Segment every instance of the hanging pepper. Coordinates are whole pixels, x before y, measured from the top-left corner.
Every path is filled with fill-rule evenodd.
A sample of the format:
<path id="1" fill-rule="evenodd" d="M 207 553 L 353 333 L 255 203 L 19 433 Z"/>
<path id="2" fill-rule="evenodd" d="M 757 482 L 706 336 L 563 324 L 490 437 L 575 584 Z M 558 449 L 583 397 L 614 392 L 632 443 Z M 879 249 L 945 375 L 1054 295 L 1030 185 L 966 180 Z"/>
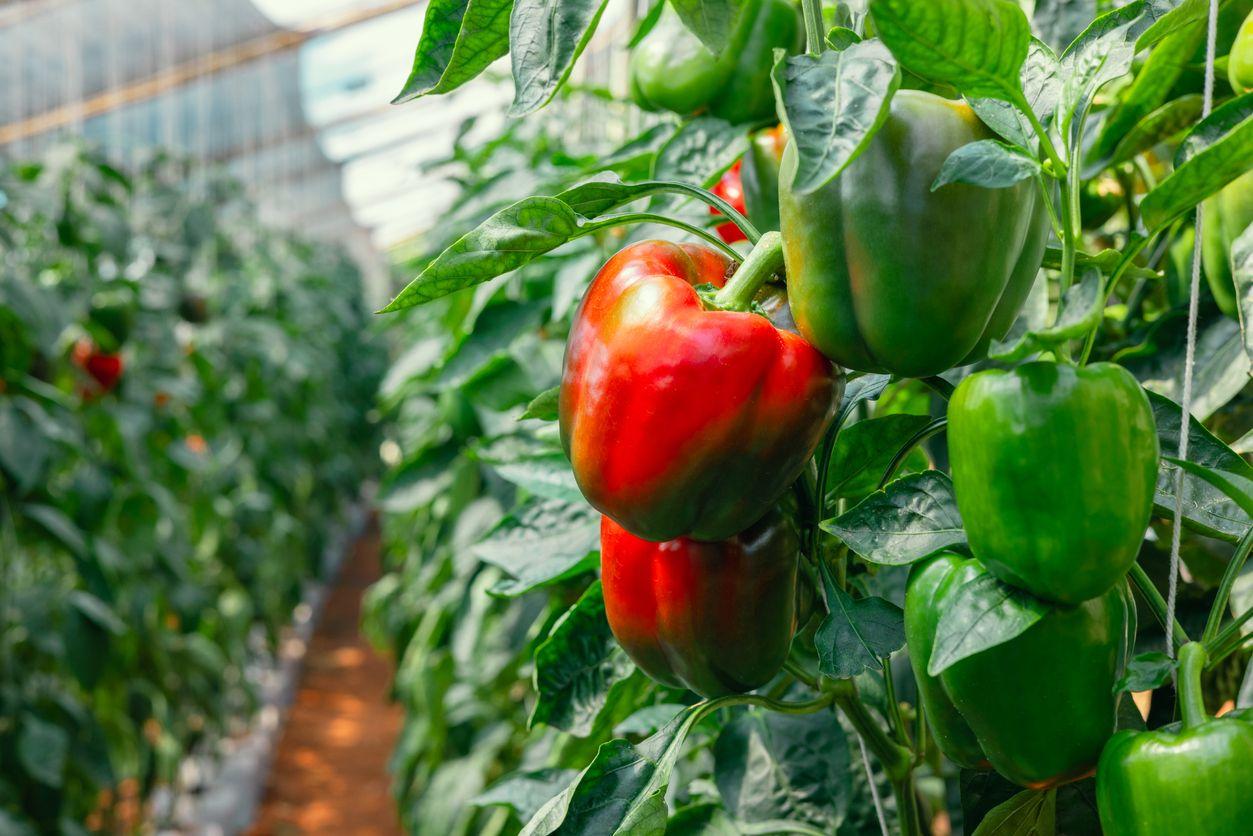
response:
<path id="1" fill-rule="evenodd" d="M 996 771 L 1017 784 L 1037 790 L 1053 787 L 1091 775 L 1104 745 L 1114 731 L 1118 698 L 1113 687 L 1124 667 L 1131 638 L 1135 632 L 1135 611 L 1129 588 L 1124 581 L 1098 597 L 1074 607 L 1056 607 L 1018 636 L 958 661 L 941 671 L 938 677 L 920 676 L 920 690 L 930 722 L 937 717 L 936 740 L 953 761 L 977 766 L 980 748 Z M 977 560 L 943 552 L 912 570 L 905 615 L 911 654 L 921 653 L 915 645 L 930 646 L 940 615 L 963 605 L 956 593 L 966 583 L 986 571 Z M 925 668 L 928 658 L 910 661 Z"/>
<path id="2" fill-rule="evenodd" d="M 775 510 L 744 531 L 720 542 L 703 542 L 684 538 L 658 543 L 639 539 L 605 516 L 601 523 L 602 582 L 608 621 L 617 640 L 642 670 L 667 685 L 687 687 L 705 697 L 745 692 L 764 685 L 777 674 L 788 654 L 795 626 L 799 540 L 791 521 Z"/>
<path id="3" fill-rule="evenodd" d="M 737 160 L 720 178 L 710 191 L 727 201 L 731 206 L 742 214 L 746 214 L 745 194 L 741 168 L 743 161 Z M 747 235 L 733 222 L 727 221 L 717 225 L 714 230 L 722 240 L 730 244 L 747 240 Z M 711 215 L 720 216 L 718 210 L 712 206 L 708 209 Z"/>
<path id="4" fill-rule="evenodd" d="M 1121 366 L 1102 362 L 1082 368 L 1051 362 L 1030 362 L 1010 371 L 988 369 L 963 379 L 948 405 L 948 440 L 955 494 L 972 552 L 999 578 L 1048 600 L 1072 605 L 1101 594 L 1123 579 L 1136 557 L 1150 518 L 1158 468 L 1158 436 L 1149 401 L 1136 379 Z"/>
<path id="5" fill-rule="evenodd" d="M 1220 309 L 1230 317 L 1238 317 L 1238 306 L 1231 261 L 1231 246 L 1253 221 L 1253 170 L 1236 179 L 1204 202 L 1202 229 L 1202 262 L 1208 285 Z"/>
<path id="6" fill-rule="evenodd" d="M 779 125 L 751 134 L 749 151 L 744 155 L 743 178 L 743 192 L 748 216 L 760 230 L 778 230 L 780 226 L 779 199 L 779 175 L 782 156 L 787 144 L 787 135 L 783 125 Z"/>
<path id="7" fill-rule="evenodd" d="M 1183 723 L 1180 729 L 1138 732 L 1128 730 L 1119 732 L 1108 742 L 1098 764 L 1096 787 L 1101 826 L 1106 836 L 1175 836 L 1202 832 L 1208 836 L 1241 836 L 1253 830 L 1253 722 L 1229 717 L 1211 718 L 1206 715 L 1201 688 L 1201 673 L 1207 658 L 1201 643 L 1184 644 L 1179 653 L 1178 688 Z"/>
<path id="8" fill-rule="evenodd" d="M 755 293 L 782 261 L 777 233 L 767 233 L 728 285 L 729 260 L 707 247 L 650 240 L 624 248 L 601 269 L 582 301 L 569 336 L 559 400 L 560 432 L 578 484 L 589 503 L 637 536 L 658 542 L 683 537 L 714 541 L 730 538 L 764 515 L 802 471 L 832 419 L 842 391 L 842 378 L 836 368 L 798 335 L 778 329 L 764 316 L 746 312 Z M 720 288 L 710 303 L 728 309 L 708 310 L 696 289 L 700 284 Z"/>
<path id="9" fill-rule="evenodd" d="M 967 105 L 913 89 L 895 93 L 887 118 L 861 154 L 836 179 L 807 195 L 792 188 L 798 162 L 794 145 L 789 143 L 781 164 L 779 197 L 790 299 L 801 333 L 829 358 L 847 368 L 910 377 L 928 376 L 981 358 L 991 340 L 1005 335 L 1032 287 L 1042 258 L 1049 224 L 1038 186 L 1030 178 L 1007 188 L 993 189 L 958 183 L 931 188 L 945 161 L 959 147 L 993 136 Z"/>

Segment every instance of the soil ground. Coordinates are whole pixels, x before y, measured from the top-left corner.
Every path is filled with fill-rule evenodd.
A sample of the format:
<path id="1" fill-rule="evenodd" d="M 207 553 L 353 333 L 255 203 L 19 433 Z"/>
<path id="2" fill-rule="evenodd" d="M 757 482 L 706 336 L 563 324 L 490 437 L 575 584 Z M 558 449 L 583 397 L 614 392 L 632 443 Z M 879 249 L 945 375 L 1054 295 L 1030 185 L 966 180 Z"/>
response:
<path id="1" fill-rule="evenodd" d="M 401 833 L 386 766 L 401 727 L 402 710 L 386 698 L 393 670 L 390 661 L 374 651 L 359 631 L 361 595 L 380 574 L 378 525 L 372 522 L 355 544 L 328 599 L 306 657 L 298 692 L 289 714 L 267 784 L 263 803 L 249 836 L 293 836 L 297 834 L 353 834 L 357 836 L 388 836 Z"/>

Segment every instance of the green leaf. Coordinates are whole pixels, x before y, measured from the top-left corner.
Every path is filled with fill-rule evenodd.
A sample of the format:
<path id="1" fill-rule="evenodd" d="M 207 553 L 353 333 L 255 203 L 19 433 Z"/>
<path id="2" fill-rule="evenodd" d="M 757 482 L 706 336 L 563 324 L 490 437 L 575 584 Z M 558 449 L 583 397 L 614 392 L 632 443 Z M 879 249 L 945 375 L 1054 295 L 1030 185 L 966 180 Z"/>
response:
<path id="1" fill-rule="evenodd" d="M 1169 35 L 1205 20 L 1208 14 L 1209 0 L 1183 0 L 1177 3 L 1172 0 L 1161 5 L 1167 8 L 1139 37 L 1136 44 L 1138 50 L 1148 49 Z"/>
<path id="2" fill-rule="evenodd" d="M 1143 198 L 1140 214 L 1150 232 L 1159 231 L 1207 198 L 1253 168 L 1253 93 L 1248 93 L 1228 102 L 1215 110 L 1192 130 L 1184 140 L 1176 156 L 1176 170 Z"/>
<path id="3" fill-rule="evenodd" d="M 835 678 L 850 678 L 868 670 L 880 670 L 882 660 L 905 645 L 903 613 L 899 607 L 879 597 L 854 599 L 835 585 L 824 565 L 822 570 L 824 587 L 829 613 L 819 627 L 814 639 L 819 657 L 819 669 L 825 675 Z"/>
<path id="4" fill-rule="evenodd" d="M 686 737 L 704 704 L 699 703 L 690 707 L 655 734 L 634 746 L 624 739 L 614 739 L 600 746 L 591 764 L 583 770 L 567 788 L 544 805 L 522 830 L 522 836 L 548 836 L 555 833 L 570 834 L 630 834 L 634 836 L 661 836 L 665 831 L 667 817 L 664 797 L 673 767 Z"/>
<path id="5" fill-rule="evenodd" d="M 963 95 L 997 98 L 1014 102 L 1021 94 L 1019 72 L 1027 56 L 1030 33 L 1027 19 L 1018 6 L 1008 0 L 932 0 L 922 3 L 911 0 L 871 0 L 870 6 L 878 35 L 907 70 L 932 81 L 954 85 Z"/>
<path id="6" fill-rule="evenodd" d="M 21 408 L 22 398 L 5 398 L 0 400 L 0 468 L 6 471 L 23 493 L 32 489 L 42 480 L 44 469 L 51 452 L 51 445 L 46 435 L 27 411 Z"/>
<path id="7" fill-rule="evenodd" d="M 440 370 L 435 382 L 440 389 L 460 389 L 475 379 L 492 361 L 507 355 L 509 349 L 520 337 L 537 329 L 543 318 L 544 302 L 520 302 L 508 300 L 487 307 L 475 321 L 473 330 L 462 338 Z"/>
<path id="8" fill-rule="evenodd" d="M 501 582 L 491 591 L 499 595 L 516 596 L 535 588 L 565 579 L 593 569 L 599 547 L 600 515 L 585 504 L 535 498 L 499 522 L 484 539 L 472 548 L 475 556 L 502 569 L 512 576 L 512 580 Z"/>
<path id="9" fill-rule="evenodd" d="M 1062 91 L 1059 59 L 1047 45 L 1033 38 L 1029 43 L 1027 58 L 1020 72 L 1020 80 L 1025 101 L 1042 125 L 1047 125 L 1055 110 Z M 999 99 L 973 97 L 968 100 L 971 107 L 985 124 L 1013 144 L 1023 148 L 1036 149 L 1039 143 L 1032 123 L 1018 106 Z"/>
<path id="10" fill-rule="evenodd" d="M 567 786 L 578 773 L 575 769 L 547 768 L 526 772 L 520 772 L 507 775 L 470 800 L 470 804 L 478 807 L 499 806 L 511 809 L 522 822 L 527 821 L 547 802 Z"/>
<path id="11" fill-rule="evenodd" d="M 461 237 L 424 268 L 380 313 L 389 313 L 422 304 L 479 284 L 523 266 L 538 257 L 570 241 L 581 233 L 580 218 L 564 201 L 552 197 L 529 197 L 499 211 Z"/>
<path id="12" fill-rule="evenodd" d="M 841 51 L 827 50 L 818 55 L 780 56 L 771 73 L 777 97 L 783 104 L 783 117 L 797 154 L 797 168 L 792 186 L 800 193 L 809 193 L 829 182 L 859 155 L 887 115 L 891 98 L 900 83 L 900 73 L 890 52 L 877 39 L 854 44 Z"/>
<path id="13" fill-rule="evenodd" d="M 20 515 L 37 524 L 62 545 L 74 556 L 82 558 L 87 556 L 87 542 L 84 532 L 66 515 L 58 509 L 48 505 L 28 503 L 20 507 Z"/>
<path id="14" fill-rule="evenodd" d="M 1253 224 L 1249 225 L 1232 244 L 1230 250 L 1231 268 L 1235 290 L 1236 303 L 1242 336 L 1242 343 L 1247 357 L 1253 364 Z"/>
<path id="15" fill-rule="evenodd" d="M 1253 522 L 1253 480 L 1238 474 L 1214 469 L 1191 461 L 1182 460 L 1172 456 L 1163 456 L 1164 460 L 1203 480 L 1219 490 L 1247 513 Z"/>
<path id="16" fill-rule="evenodd" d="M 712 116 L 699 116 L 685 123 L 659 150 L 654 166 L 653 177 L 658 180 L 673 180 L 708 187 L 748 149 L 748 140 L 743 128 Z"/>
<path id="17" fill-rule="evenodd" d="M 496 60 L 509 52 L 509 18 L 515 0 L 431 0 L 428 6 L 411 73 L 393 104 L 409 101 L 428 94 L 447 93 L 475 77 Z"/>
<path id="18" fill-rule="evenodd" d="M 1153 21 L 1156 8 L 1142 0 L 1135 1 L 1097 17 L 1068 47 L 1061 56 L 1061 67 L 1064 83 L 1060 107 L 1060 122 L 1064 132 L 1069 130 L 1073 117 L 1084 112 L 1101 87 L 1108 82 L 1130 71 L 1136 51 L 1135 40 Z"/>
<path id="19" fill-rule="evenodd" d="M 607 0 L 515 0 L 509 24 L 509 43 L 515 89 L 515 96 L 508 113 L 513 117 L 524 116 L 537 110 L 549 102 L 568 78 L 576 61 L 593 35 L 607 4 Z"/>
<path id="20" fill-rule="evenodd" d="M 985 139 L 960 146 L 947 157 L 930 189 L 935 191 L 950 183 L 963 183 L 988 188 L 1004 188 L 1041 173 L 1041 166 L 1037 160 L 1019 149 L 993 139 Z"/>
<path id="21" fill-rule="evenodd" d="M 859 497 L 876 489 L 887 468 L 901 447 L 930 422 L 929 417 L 910 414 L 891 414 L 858 422 L 842 430 L 837 437 L 829 468 L 828 493 L 829 498 Z"/>
<path id="22" fill-rule="evenodd" d="M 993 808 L 973 832 L 973 836 L 1055 836 L 1055 814 L 1056 790 L 1023 790 L 1008 800 Z"/>
<path id="23" fill-rule="evenodd" d="M 883 374 L 863 374 L 849 380 L 846 384 L 833 426 L 842 426 L 848 417 L 859 404 L 866 401 L 877 401 L 891 381 L 891 376 Z"/>
<path id="24" fill-rule="evenodd" d="M 1122 260 L 1122 252 L 1112 249 L 1104 249 L 1095 254 L 1091 254 L 1080 251 L 1075 254 L 1075 269 L 1080 272 L 1090 267 L 1100 270 L 1102 274 L 1108 276 L 1112 274 Z M 1159 280 L 1163 277 L 1160 272 L 1146 268 L 1139 267 L 1134 264 L 1124 269 L 1123 276 L 1130 278 L 1152 280 Z M 1048 247 L 1045 251 L 1041 267 L 1054 270 L 1061 270 L 1062 254 L 1060 248 Z"/>
<path id="25" fill-rule="evenodd" d="M 81 590 L 72 590 L 68 596 L 68 601 L 81 615 L 102 629 L 114 635 L 123 635 L 127 630 L 127 626 L 107 604 L 95 595 Z"/>
<path id="26" fill-rule="evenodd" d="M 849 773 L 851 765 L 847 741 L 840 725 L 826 712 L 800 716 L 752 710 L 741 713 L 722 729 L 713 748 L 714 778 L 724 804 L 736 821 L 752 824 L 781 821 L 809 824 L 822 833 L 835 833 L 844 821 L 851 791 Z"/>
<path id="27" fill-rule="evenodd" d="M 686 28 L 698 37 L 707 48 L 715 54 L 720 54 L 730 43 L 737 19 L 743 5 L 743 0 L 669 0 Z"/>
<path id="28" fill-rule="evenodd" d="M 842 26 L 835 26 L 828 31 L 824 39 L 825 42 L 829 48 L 838 51 L 842 51 L 853 45 L 861 42 L 862 38 L 852 29 Z"/>
<path id="29" fill-rule="evenodd" d="M 1079 283 L 1068 288 L 1062 299 L 1056 320 L 1052 325 L 1037 329 L 1027 329 L 1018 319 L 1004 341 L 995 341 L 988 351 L 989 358 L 1004 362 L 1015 362 L 1037 352 L 1047 350 L 1066 341 L 1083 337 L 1099 323 L 1104 307 L 1104 284 L 1100 270 L 1088 267 Z"/>
<path id="30" fill-rule="evenodd" d="M 1185 523 L 1195 530 L 1233 542 L 1246 532 L 1249 526 L 1248 515 L 1220 490 L 1195 475 L 1185 473 L 1183 483 L 1183 512 Z M 1209 468 L 1234 474 L 1246 480 L 1253 480 L 1253 468 L 1241 456 L 1221 442 L 1193 416 L 1188 416 L 1189 460 Z M 1161 449 L 1166 455 L 1178 450 L 1182 419 L 1182 408 L 1171 400 L 1152 391 L 1147 391 L 1154 415 Z M 1155 512 L 1164 517 L 1173 517 L 1175 501 L 1174 481 L 1177 467 L 1164 457 L 1160 465 L 1154 501 Z"/>
<path id="31" fill-rule="evenodd" d="M 1159 687 L 1169 680 L 1176 663 L 1163 652 L 1150 652 L 1136 655 L 1129 660 L 1125 671 L 1115 684 L 1113 690 L 1116 695 L 1124 691 L 1133 692 L 1149 691 Z"/>
<path id="32" fill-rule="evenodd" d="M 1052 610 L 1052 606 L 1022 590 L 1000 581 L 984 570 L 965 582 L 952 596 L 937 625 L 935 641 L 927 671 L 934 677 L 959 661 L 1011 640 L 1027 630 Z"/>
<path id="33" fill-rule="evenodd" d="M 1097 0 L 1036 0 L 1032 17 L 1032 24 L 1040 39 L 1055 50 L 1061 50 L 1075 39 L 1096 15 Z"/>
<path id="34" fill-rule="evenodd" d="M 539 441 L 527 436 L 503 436 L 475 452 L 474 458 L 491 467 L 503 478 L 537 496 L 578 504 L 582 502 L 582 496 L 565 453 L 560 447 Z"/>
<path id="35" fill-rule="evenodd" d="M 637 136 L 626 142 L 599 160 L 592 170 L 617 170 L 624 169 L 647 160 L 654 159 L 662 146 L 673 136 L 678 127 L 673 123 L 664 122 L 653 125 Z M 659 9 L 664 6 L 664 2 L 658 2 L 655 7 Z M 650 164 L 647 169 L 653 169 Z"/>
<path id="36" fill-rule="evenodd" d="M 544 724 L 583 737 L 592 731 L 601 712 L 623 694 L 628 680 L 637 669 L 616 642 L 608 624 L 600 582 L 593 583 L 554 625 L 548 636 L 535 652 L 533 681 L 537 699 L 529 720 L 530 725 Z"/>
<path id="37" fill-rule="evenodd" d="M 1202 94 L 1189 94 L 1173 100 L 1157 108 L 1146 115 L 1128 131 L 1123 133 L 1103 167 L 1113 167 L 1128 161 L 1158 144 L 1169 141 L 1181 132 L 1194 125 L 1201 113 L 1203 100 Z"/>
<path id="38" fill-rule="evenodd" d="M 922 473 L 908 475 L 891 483 L 839 517 L 821 523 L 822 529 L 837 537 L 859 555 L 870 562 L 888 565 L 904 565 L 918 561 L 942 549 L 966 543 L 949 476 L 931 469 Z"/>
<path id="39" fill-rule="evenodd" d="M 542 392 L 529 402 L 519 420 L 533 419 L 547 421 L 555 421 L 559 418 L 558 411 L 560 386 L 555 386 Z"/>
<path id="40" fill-rule="evenodd" d="M 32 714 L 23 714 L 20 719 L 16 745 L 18 762 L 31 778 L 51 788 L 57 789 L 62 788 L 70 741 L 69 734 L 64 728 L 41 719 Z"/>

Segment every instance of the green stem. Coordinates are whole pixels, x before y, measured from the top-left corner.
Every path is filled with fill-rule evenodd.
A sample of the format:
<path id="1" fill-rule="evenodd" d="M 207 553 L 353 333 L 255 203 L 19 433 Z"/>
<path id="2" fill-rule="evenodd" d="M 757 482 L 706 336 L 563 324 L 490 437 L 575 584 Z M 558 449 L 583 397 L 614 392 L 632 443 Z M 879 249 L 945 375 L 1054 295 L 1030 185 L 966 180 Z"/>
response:
<path id="1" fill-rule="evenodd" d="M 1035 179 L 1041 191 L 1043 202 L 1051 224 L 1054 233 L 1060 242 L 1062 238 L 1062 230 L 1056 209 L 1053 203 L 1051 192 L 1045 179 L 1043 173 L 1036 175 Z"/>
<path id="2" fill-rule="evenodd" d="M 1190 729 L 1204 723 L 1207 718 L 1201 684 L 1201 674 L 1206 662 L 1206 652 L 1203 645 L 1197 642 L 1190 642 L 1181 647 L 1179 653 L 1179 664 L 1177 678 L 1177 688 L 1184 729 Z"/>
<path id="3" fill-rule="evenodd" d="M 897 452 L 890 463 L 878 485 L 878 489 L 883 489 L 899 467 L 914 448 L 933 436 L 937 434 L 947 426 L 947 417 L 935 419 L 915 433 Z"/>
<path id="4" fill-rule="evenodd" d="M 1241 649 L 1243 645 L 1253 640 L 1253 633 L 1246 635 L 1240 635 L 1237 629 L 1233 639 L 1217 642 L 1215 648 L 1209 652 L 1209 659 L 1207 667 L 1215 667 L 1229 656 Z"/>
<path id="5" fill-rule="evenodd" d="M 1052 164 L 1055 170 L 1054 174 L 1059 179 L 1067 175 L 1068 169 L 1054 145 L 1048 132 L 1039 121 L 1029 103 L 1020 91 L 1016 91 L 1015 103 L 1028 119 L 1041 143 L 1041 147 Z"/>
<path id="6" fill-rule="evenodd" d="M 1148 604 L 1159 624 L 1171 634 L 1175 647 L 1179 647 L 1189 642 L 1189 638 L 1177 620 L 1170 621 L 1171 627 L 1167 627 L 1168 621 L 1167 606 L 1165 601 L 1141 566 L 1136 562 L 1130 569 L 1129 576 Z"/>
<path id="7" fill-rule="evenodd" d="M 784 702 L 753 694 L 731 695 L 710 700 L 699 710 L 698 715 L 702 718 L 720 709 L 738 705 L 749 705 L 780 713 L 796 715 L 814 713 L 825 709 L 830 706 L 835 698 L 832 694 L 828 693 L 812 700 L 800 702 Z"/>
<path id="8" fill-rule="evenodd" d="M 1229 623 L 1212 638 L 1204 643 L 1211 656 L 1215 656 L 1229 645 L 1233 639 L 1245 639 L 1241 634 L 1242 629 L 1253 617 L 1253 606 L 1243 612 Z"/>
<path id="9" fill-rule="evenodd" d="M 892 782 L 893 793 L 896 799 L 900 826 L 902 836 L 919 836 L 923 834 L 914 785 L 914 777 L 912 769 L 902 780 Z"/>
<path id="10" fill-rule="evenodd" d="M 678 220 L 659 214 L 643 212 L 633 212 L 607 216 L 584 225 L 579 234 L 585 234 L 630 223 L 654 223 L 682 230 L 703 240 L 719 249 L 730 258 L 738 262 L 742 255 L 710 232 Z"/>
<path id="11" fill-rule="evenodd" d="M 930 376 L 918 379 L 924 384 L 941 396 L 945 401 L 950 400 L 955 390 L 954 386 L 946 380 L 938 376 Z"/>
<path id="12" fill-rule="evenodd" d="M 896 735 L 897 741 L 905 747 L 912 749 L 908 728 L 901 713 L 899 701 L 896 696 L 894 682 L 891 674 L 890 659 L 886 657 L 881 660 L 884 679 L 885 697 L 889 714 L 889 723 Z"/>
<path id="13" fill-rule="evenodd" d="M 806 53 L 814 57 L 823 51 L 824 41 L 822 29 L 821 0 L 801 0 L 806 33 Z"/>
<path id="14" fill-rule="evenodd" d="M 906 779 L 912 768 L 912 757 L 910 751 L 893 740 L 874 718 L 861 700 L 855 681 L 851 679 L 833 680 L 831 692 L 836 703 L 867 746 L 879 760 L 893 783 Z"/>
<path id="15" fill-rule="evenodd" d="M 790 674 L 797 680 L 816 690 L 819 690 L 819 682 L 795 660 L 789 658 L 785 662 L 783 667 L 786 672 Z"/>
<path id="16" fill-rule="evenodd" d="M 752 299 L 760 287 L 783 267 L 783 256 L 782 239 L 778 231 L 767 231 L 761 238 L 724 286 L 713 296 L 713 304 L 720 309 L 734 311 L 745 311 L 749 309 Z"/>
<path id="17" fill-rule="evenodd" d="M 1107 281 L 1104 292 L 1104 304 L 1108 304 L 1110 298 L 1122 276 L 1134 261 L 1135 257 L 1153 240 L 1151 236 L 1147 238 L 1137 239 L 1129 243 L 1128 248 L 1122 253 L 1122 258 L 1111 273 Z M 1088 360 L 1094 345 L 1099 326 L 1099 322 L 1087 335 L 1084 346 L 1079 359 L 1079 365 L 1084 365 Z"/>
<path id="18" fill-rule="evenodd" d="M 651 194 L 663 192 L 671 192 L 693 197 L 714 208 L 737 226 L 746 236 L 750 242 L 755 244 L 761 238 L 761 233 L 747 217 L 732 206 L 729 202 L 708 190 L 690 184 L 677 181 L 657 180 L 633 185 L 641 187 L 636 193 L 636 199 Z"/>
<path id="19" fill-rule="evenodd" d="M 817 475 L 814 506 L 815 514 L 812 520 L 810 536 L 812 549 L 817 558 L 817 547 L 819 543 L 819 526 L 825 514 L 826 508 L 826 493 L 830 467 L 830 461 L 840 428 L 838 422 L 828 430 L 819 449 L 817 461 Z"/>
<path id="20" fill-rule="evenodd" d="M 1253 548 L 1253 528 L 1250 528 L 1240 540 L 1220 582 L 1201 640 L 1208 647 L 1219 631 L 1233 586 Z"/>

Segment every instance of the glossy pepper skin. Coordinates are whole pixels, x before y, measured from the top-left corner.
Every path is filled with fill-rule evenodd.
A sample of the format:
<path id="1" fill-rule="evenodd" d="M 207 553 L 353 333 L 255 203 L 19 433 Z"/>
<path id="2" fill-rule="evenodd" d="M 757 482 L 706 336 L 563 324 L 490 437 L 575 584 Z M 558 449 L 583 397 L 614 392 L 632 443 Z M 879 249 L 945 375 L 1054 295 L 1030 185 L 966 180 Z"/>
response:
<path id="1" fill-rule="evenodd" d="M 932 651 L 940 614 L 935 600 L 941 586 L 961 564 L 963 559 L 954 553 L 943 553 L 912 566 L 907 584 L 905 604 L 905 629 L 910 662 L 926 717 L 926 722 L 942 752 L 960 768 L 987 769 L 990 765 L 973 731 L 947 695 L 939 678 L 928 673 L 927 668 Z"/>
<path id="2" fill-rule="evenodd" d="M 1251 11 L 1240 26 L 1230 51 L 1228 61 L 1228 80 L 1235 94 L 1240 95 L 1253 89 L 1253 11 Z"/>
<path id="3" fill-rule="evenodd" d="M 1121 731 L 1111 739 L 1101 757 L 1097 772 L 1097 799 L 1102 830 L 1108 836 L 1173 836 L 1196 833 L 1208 836 L 1242 836 L 1253 830 L 1253 722 L 1227 717 L 1214 719 L 1206 716 L 1201 695 L 1200 673 L 1205 661 L 1204 649 L 1194 642 L 1180 649 L 1179 683 L 1183 721 L 1181 730 Z"/>
<path id="4" fill-rule="evenodd" d="M 720 178 L 710 191 L 727 201 L 735 209 L 743 214 L 747 212 L 742 174 L 742 161 L 736 161 Z M 716 225 L 715 231 L 720 238 L 727 243 L 731 244 L 747 240 L 746 236 L 735 223 L 729 221 Z M 717 209 L 711 206 L 709 210 L 711 215 L 720 215 Z"/>
<path id="5" fill-rule="evenodd" d="M 1118 698 L 1112 690 L 1124 667 L 1130 640 L 1135 632 L 1135 611 L 1129 588 L 1124 581 L 1102 595 L 1073 608 L 1057 607 L 1017 637 L 955 663 L 938 674 L 943 693 L 967 724 L 993 767 L 1010 781 L 1031 789 L 1046 789 L 1091 775 L 1104 745 L 1114 731 Z M 956 591 L 967 581 L 986 571 L 975 559 L 944 552 L 933 559 L 947 564 L 948 571 L 932 597 L 906 598 L 906 619 L 937 624 L 940 614 L 956 605 Z"/>
<path id="6" fill-rule="evenodd" d="M 899 90 L 891 101 L 889 115 L 861 154 L 836 179 L 807 196 L 791 189 L 798 158 L 790 143 L 781 163 L 779 200 L 789 294 L 801 333 L 833 361 L 852 369 L 913 377 L 928 376 L 981 357 L 992 339 L 1004 336 L 1029 292 L 1041 262 L 1048 224 L 1037 186 L 1028 179 L 1004 190 L 950 183 L 933 192 L 931 186 L 950 153 L 964 144 L 993 137 L 966 104 L 916 90 Z"/>
<path id="7" fill-rule="evenodd" d="M 124 361 L 121 353 L 112 353 L 103 351 L 89 339 L 81 339 L 75 345 L 72 352 L 72 361 L 97 383 L 98 391 L 91 394 L 103 394 L 112 391 L 121 379 L 124 369 Z"/>
<path id="8" fill-rule="evenodd" d="M 799 541 L 792 524 L 774 510 L 740 534 L 720 542 L 704 542 L 681 538 L 659 544 L 637 538 L 606 517 L 601 520 L 602 582 L 608 620 L 616 639 L 631 657 L 648 675 L 668 685 L 686 687 L 705 697 L 747 692 L 765 684 L 776 675 L 787 657 L 795 627 Z"/>
<path id="9" fill-rule="evenodd" d="M 792 53 L 799 50 L 802 29 L 798 9 L 786 0 L 744 0 L 728 46 L 717 56 L 684 26 L 677 13 L 667 4 L 653 29 L 642 39 L 631 55 L 629 71 L 631 94 L 636 103 L 648 110 L 665 109 L 685 116 L 707 112 L 737 125 L 772 118 L 775 108 L 770 72 L 774 62 L 773 49 L 780 48 Z"/>
<path id="10" fill-rule="evenodd" d="M 649 240 L 629 246 L 610 259 L 597 275 L 580 305 L 569 336 L 559 397 L 560 433 L 580 489 L 592 505 L 638 537 L 658 542 L 683 537 L 715 541 L 730 538 L 763 516 L 801 472 L 833 418 L 844 384 L 837 369 L 798 335 L 780 330 L 759 314 L 705 310 L 694 286 L 705 284 L 723 286 L 730 264 L 724 256 L 703 246 Z"/>
<path id="11" fill-rule="evenodd" d="M 779 175 L 782 156 L 787 143 L 786 131 L 782 125 L 753 133 L 750 138 L 750 147 L 743 159 L 743 192 L 748 216 L 760 230 L 778 230 L 780 226 L 779 199 Z"/>
<path id="12" fill-rule="evenodd" d="M 1202 262 L 1208 285 L 1220 309 L 1228 316 L 1238 317 L 1234 281 L 1231 266 L 1231 245 L 1253 221 L 1253 170 L 1235 180 L 1204 202 L 1204 220 L 1202 226 Z"/>
<path id="13" fill-rule="evenodd" d="M 955 493 L 972 552 L 999 578 L 1047 600 L 1073 605 L 1099 595 L 1121 581 L 1137 556 L 1150 517 L 1158 467 L 1159 445 L 1149 399 L 1129 372 L 1115 364 L 1099 363 L 1082 368 L 1057 363 L 1033 362 L 1014 369 L 981 371 L 961 381 L 948 406 L 948 443 Z"/>

